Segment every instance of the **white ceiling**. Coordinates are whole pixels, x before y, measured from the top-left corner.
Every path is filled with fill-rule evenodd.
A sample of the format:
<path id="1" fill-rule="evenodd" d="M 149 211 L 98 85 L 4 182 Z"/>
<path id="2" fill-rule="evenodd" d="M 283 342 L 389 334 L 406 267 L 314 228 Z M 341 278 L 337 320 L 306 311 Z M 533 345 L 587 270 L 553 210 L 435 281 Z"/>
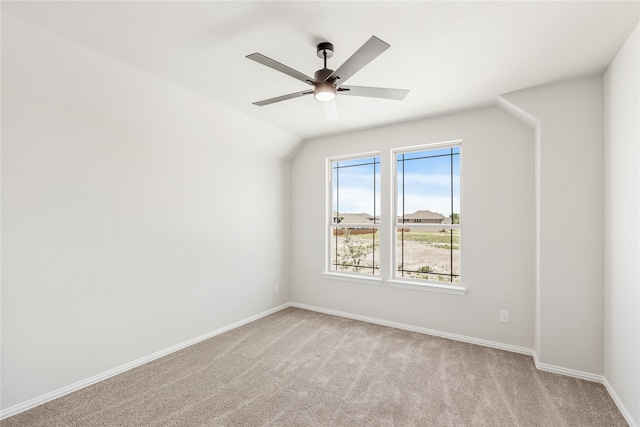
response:
<path id="1" fill-rule="evenodd" d="M 602 72 L 639 21 L 638 1 L 530 2 L 519 1 L 487 2 L 363 2 L 270 2 L 212 1 L 190 2 L 3 2 L 2 11 L 198 93 L 304 138 L 397 122 L 493 103 L 496 95 L 553 81 Z M 316 44 L 327 40 L 335 45 L 335 55 L 329 62 L 329 68 L 336 69 L 373 34 L 392 46 L 350 79 L 347 84 L 411 89 L 405 101 L 339 96 L 336 102 L 341 118 L 327 122 L 320 103 L 309 96 L 262 107 L 251 105 L 255 101 L 308 89 L 304 83 L 245 58 L 249 53 L 258 52 L 309 75 L 323 66 L 316 54 Z"/>

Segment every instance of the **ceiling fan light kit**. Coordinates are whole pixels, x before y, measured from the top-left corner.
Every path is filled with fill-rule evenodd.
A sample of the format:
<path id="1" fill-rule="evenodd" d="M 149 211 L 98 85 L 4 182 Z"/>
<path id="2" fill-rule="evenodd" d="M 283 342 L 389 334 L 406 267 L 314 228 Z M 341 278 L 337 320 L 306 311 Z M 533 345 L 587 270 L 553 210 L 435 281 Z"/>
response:
<path id="1" fill-rule="evenodd" d="M 315 86 L 314 93 L 314 98 L 319 101 L 324 102 L 332 101 L 336 98 L 337 90 L 335 86 L 329 83 L 320 83 Z"/>
<path id="2" fill-rule="evenodd" d="M 343 86 L 345 81 L 391 46 L 374 36 L 373 36 L 362 46 L 342 65 L 335 71 L 327 68 L 327 60 L 334 56 L 334 47 L 332 43 L 324 42 L 317 45 L 317 56 L 323 59 L 324 64 L 323 68 L 315 72 L 313 78 L 263 55 L 258 53 L 248 54 L 247 58 L 257 62 L 288 75 L 309 85 L 313 86 L 313 90 L 307 90 L 264 100 L 252 103 L 258 106 L 263 106 L 306 95 L 313 94 L 315 99 L 322 102 L 333 101 L 338 94 L 398 100 L 403 100 L 409 92 L 408 90 L 357 86 Z"/>

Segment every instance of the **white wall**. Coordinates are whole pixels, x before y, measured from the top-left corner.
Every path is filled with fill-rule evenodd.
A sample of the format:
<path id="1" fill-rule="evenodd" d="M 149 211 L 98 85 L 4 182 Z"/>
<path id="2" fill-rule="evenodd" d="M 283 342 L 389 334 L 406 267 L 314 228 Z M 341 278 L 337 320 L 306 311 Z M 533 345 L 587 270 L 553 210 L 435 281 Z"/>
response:
<path id="1" fill-rule="evenodd" d="M 293 136 L 116 61 L 46 33 L 4 14 L 2 25 L 2 409 L 7 408 L 161 350 L 289 301 L 288 236 L 289 163 L 283 160 L 298 142 Z M 276 281 L 281 285 L 280 293 L 273 292 Z"/>
<path id="2" fill-rule="evenodd" d="M 605 362 L 604 366 L 605 376 L 637 425 L 640 421 L 640 180 L 640 59 L 640 25 L 634 31 L 604 74 L 605 106 Z"/>
<path id="3" fill-rule="evenodd" d="M 294 159 L 291 174 L 292 225 L 291 232 L 293 252 L 291 259 L 293 301 L 314 306 L 527 348 L 533 348 L 534 269 L 534 143 L 532 130 L 518 120 L 497 108 L 486 108 L 473 111 L 308 141 Z M 464 296 L 327 279 L 322 276 L 325 263 L 325 219 L 325 162 L 328 157 L 381 150 L 382 156 L 382 186 L 389 188 L 389 149 L 463 138 L 463 281 L 468 290 Z M 382 194 L 382 215 L 390 215 L 391 209 L 388 191 Z M 511 324 L 499 323 L 499 310 L 510 310 Z M 380 239 L 382 245 L 390 240 L 390 230 L 382 229 Z"/>
<path id="4" fill-rule="evenodd" d="M 506 94 L 504 98 L 539 121 L 538 162 L 534 162 L 534 134 L 530 128 L 494 107 L 306 142 L 290 169 L 284 158 L 297 146 L 293 136 L 164 81 L 32 27 L 4 14 L 2 20 L 2 409 L 7 408 L 291 300 L 307 304 L 528 348 L 535 347 L 541 362 L 595 374 L 604 373 L 635 420 L 639 420 L 639 248 L 638 37 L 638 27 L 605 75 L 603 112 L 603 84 L 598 76 Z M 324 208 L 325 157 L 375 150 L 387 156 L 390 148 L 460 138 L 464 139 L 464 281 L 469 293 L 459 296 L 324 279 Z M 536 222 L 533 185 L 538 173 L 538 315 L 534 313 Z M 498 310 L 511 311 L 511 324 L 498 323 Z M 289 231 L 293 248 L 289 270 Z M 388 199 L 382 213 L 390 214 Z"/>
<path id="5" fill-rule="evenodd" d="M 604 280 L 603 259 L 604 232 L 603 97 L 603 88 L 601 75 L 537 87 L 503 95 L 503 99 L 534 117 L 539 124 L 536 137 L 537 223 L 537 264 L 536 353 L 540 363 L 596 375 L 603 375 L 604 322 L 603 305 Z"/>

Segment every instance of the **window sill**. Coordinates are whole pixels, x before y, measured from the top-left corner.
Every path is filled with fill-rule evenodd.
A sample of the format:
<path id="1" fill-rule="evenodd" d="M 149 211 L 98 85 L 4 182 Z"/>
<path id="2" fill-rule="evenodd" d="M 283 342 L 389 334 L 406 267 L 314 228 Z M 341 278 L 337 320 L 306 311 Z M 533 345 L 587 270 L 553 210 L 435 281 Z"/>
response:
<path id="1" fill-rule="evenodd" d="M 442 285 L 433 283 L 422 283 L 393 279 L 386 282 L 389 286 L 401 288 L 413 289 L 418 290 L 444 293 L 460 295 L 466 295 L 467 289 L 461 286 Z"/>
<path id="2" fill-rule="evenodd" d="M 424 283 L 405 280 L 394 279 L 390 280 L 383 280 L 380 276 L 375 277 L 355 274 L 349 274 L 333 272 L 323 272 L 323 276 L 328 279 L 335 280 L 356 282 L 377 285 L 387 284 L 392 287 L 418 290 L 423 291 L 435 292 L 459 295 L 466 295 L 467 289 L 461 286 L 441 285 L 442 284 L 423 282 Z"/>
<path id="3" fill-rule="evenodd" d="M 333 280 L 351 281 L 356 282 L 369 284 L 376 285 L 382 285 L 383 281 L 379 276 L 376 277 L 352 274 L 348 274 L 331 272 L 324 272 L 323 275 L 326 278 Z"/>

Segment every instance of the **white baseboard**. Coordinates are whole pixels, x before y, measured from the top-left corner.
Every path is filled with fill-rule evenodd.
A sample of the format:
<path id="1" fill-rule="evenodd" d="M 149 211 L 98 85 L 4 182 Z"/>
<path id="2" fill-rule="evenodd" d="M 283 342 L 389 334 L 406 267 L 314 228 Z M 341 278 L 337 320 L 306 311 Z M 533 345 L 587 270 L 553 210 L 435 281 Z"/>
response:
<path id="1" fill-rule="evenodd" d="M 605 378 L 602 375 L 594 374 L 582 371 L 566 368 L 561 367 L 540 362 L 538 359 L 537 353 L 534 352 L 533 356 L 535 365 L 537 369 L 544 371 L 568 376 L 586 380 L 595 382 L 604 383 Z"/>
<path id="2" fill-rule="evenodd" d="M 259 319 L 266 316 L 286 308 L 290 306 L 289 302 L 223 327 L 189 340 L 159 351 L 115 368 L 45 394 L 16 405 L 12 406 L 0 411 L 0 420 L 14 415 L 86 387 L 134 368 L 183 349 L 187 347 Z"/>
<path id="3" fill-rule="evenodd" d="M 304 309 L 366 322 L 425 334 L 483 346 L 529 355 L 533 355 L 535 350 L 527 348 L 481 339 L 455 334 L 440 331 L 411 325 L 364 316 L 328 309 L 297 303 L 290 303 L 291 306 Z"/>
<path id="4" fill-rule="evenodd" d="M 632 427 L 638 427 L 639 423 L 635 421 L 631 415 L 622 402 L 612 386 L 609 382 L 605 376 L 604 379 L 603 384 L 609 393 L 611 397 L 616 404 L 618 408 L 621 412 L 628 424 Z"/>

